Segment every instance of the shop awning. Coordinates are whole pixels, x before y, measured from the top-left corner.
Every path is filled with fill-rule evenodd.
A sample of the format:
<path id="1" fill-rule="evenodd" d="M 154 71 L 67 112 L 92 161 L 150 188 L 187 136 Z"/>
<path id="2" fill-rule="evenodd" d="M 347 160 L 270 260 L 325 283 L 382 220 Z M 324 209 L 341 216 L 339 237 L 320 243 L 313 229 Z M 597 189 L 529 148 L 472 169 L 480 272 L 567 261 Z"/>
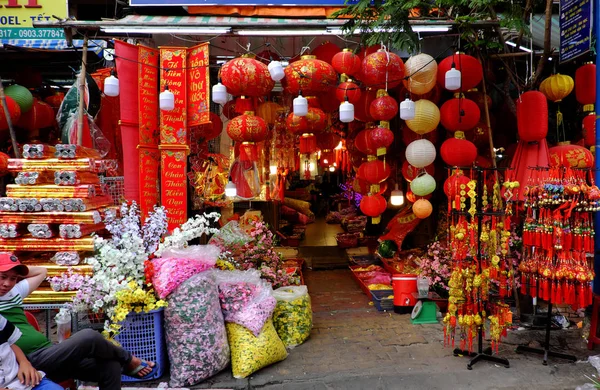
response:
<path id="1" fill-rule="evenodd" d="M 73 46 L 68 46 L 66 39 L 2 39 L 0 42 L 0 46 L 7 48 L 13 47 L 18 48 L 27 48 L 45 50 L 80 50 L 83 46 L 83 40 L 73 40 Z M 100 54 L 107 46 L 107 42 L 103 40 L 90 40 L 88 43 L 88 50 L 92 51 L 97 54 Z"/>

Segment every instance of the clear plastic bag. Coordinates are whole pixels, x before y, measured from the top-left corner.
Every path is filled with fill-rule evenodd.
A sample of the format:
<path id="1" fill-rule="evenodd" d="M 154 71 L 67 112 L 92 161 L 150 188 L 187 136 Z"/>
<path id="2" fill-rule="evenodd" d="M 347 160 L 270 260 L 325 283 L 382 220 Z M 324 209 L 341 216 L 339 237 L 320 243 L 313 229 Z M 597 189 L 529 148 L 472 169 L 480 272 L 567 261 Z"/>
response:
<path id="1" fill-rule="evenodd" d="M 200 382 L 216 374 L 228 366 L 230 357 L 230 351 L 224 322 L 219 303 L 217 286 L 213 272 L 208 271 L 193 276 L 181 285 L 169 296 L 168 305 L 165 310 L 165 329 L 167 349 L 171 365 L 170 372 L 170 386 L 176 388 L 191 386 Z"/>
<path id="2" fill-rule="evenodd" d="M 276 305 L 276 301 L 274 297 L 271 285 L 260 277 L 260 272 L 256 270 L 248 270 L 246 271 L 215 271 L 216 278 L 219 290 L 219 297 L 222 311 L 226 322 L 238 324 L 245 327 L 252 332 L 255 336 L 259 335 L 264 325 L 271 316 Z"/>
<path id="3" fill-rule="evenodd" d="M 295 286 L 281 287 L 272 293 L 277 300 L 277 304 L 273 316 L 273 321 L 276 331 L 286 347 L 292 348 L 303 343 L 310 335 L 312 328 L 312 311 L 311 302 L 307 287 L 303 285 L 301 286 Z"/>
<path id="4" fill-rule="evenodd" d="M 170 257 L 177 258 L 181 258 L 198 260 L 206 263 L 213 267 L 221 251 L 219 247 L 210 244 L 208 245 L 194 245 L 183 248 L 170 248 L 166 249 L 161 253 L 161 257 L 166 258 Z"/>
<path id="5" fill-rule="evenodd" d="M 216 233 L 212 236 L 208 243 L 216 246 L 224 250 L 230 250 L 233 248 L 240 248 L 253 240 L 239 225 L 238 221 L 231 221 L 226 224 Z"/>

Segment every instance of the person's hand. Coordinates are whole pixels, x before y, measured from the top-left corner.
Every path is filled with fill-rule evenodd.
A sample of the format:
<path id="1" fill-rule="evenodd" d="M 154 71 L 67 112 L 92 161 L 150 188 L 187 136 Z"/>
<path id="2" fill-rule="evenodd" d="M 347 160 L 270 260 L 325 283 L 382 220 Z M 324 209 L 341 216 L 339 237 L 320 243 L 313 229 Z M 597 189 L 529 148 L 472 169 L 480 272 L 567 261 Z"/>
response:
<path id="1" fill-rule="evenodd" d="M 19 365 L 18 376 L 20 383 L 25 385 L 34 387 L 38 385 L 42 378 L 41 374 L 28 362 Z"/>

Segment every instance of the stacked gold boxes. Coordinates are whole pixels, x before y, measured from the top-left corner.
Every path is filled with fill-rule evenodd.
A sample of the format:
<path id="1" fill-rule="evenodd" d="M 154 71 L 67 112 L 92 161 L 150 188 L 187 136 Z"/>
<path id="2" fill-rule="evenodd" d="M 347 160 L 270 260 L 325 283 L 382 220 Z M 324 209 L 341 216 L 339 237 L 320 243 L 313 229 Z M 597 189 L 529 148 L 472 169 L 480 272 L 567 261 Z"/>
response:
<path id="1" fill-rule="evenodd" d="M 9 159 L 8 165 L 9 171 L 15 175 L 15 184 L 6 185 L 6 197 L 0 198 L 0 252 L 15 252 L 24 264 L 29 265 L 43 266 L 47 268 L 49 277 L 58 276 L 70 269 L 76 273 L 88 274 L 92 272 L 91 266 L 83 264 L 83 260 L 92 253 L 94 248 L 92 234 L 105 228 L 102 222 L 105 213 L 112 204 L 112 199 L 101 184 L 98 173 L 105 170 L 101 157 L 95 150 L 67 144 L 52 146 L 40 144 L 28 144 L 23 147 L 23 159 Z M 58 303 L 70 301 L 76 292 L 72 291 L 53 291 L 47 283 L 27 298 L 25 303 Z"/>

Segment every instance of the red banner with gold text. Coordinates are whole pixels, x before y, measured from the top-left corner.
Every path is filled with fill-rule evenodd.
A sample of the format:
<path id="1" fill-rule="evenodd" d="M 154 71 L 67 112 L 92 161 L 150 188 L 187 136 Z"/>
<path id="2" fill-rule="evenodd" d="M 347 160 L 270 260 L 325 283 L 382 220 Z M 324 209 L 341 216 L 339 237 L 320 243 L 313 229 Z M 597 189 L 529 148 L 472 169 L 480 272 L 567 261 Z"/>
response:
<path id="1" fill-rule="evenodd" d="M 158 150 L 159 138 L 158 94 L 159 78 L 159 50 L 139 45 L 138 50 L 138 90 L 139 142 L 138 146 L 139 152 L 139 168 L 140 208 L 142 221 L 146 219 L 148 213 L 152 211 L 154 206 L 160 203 L 158 178 L 159 172 L 160 155 Z"/>
<path id="2" fill-rule="evenodd" d="M 175 98 L 175 108 L 170 111 L 161 110 L 160 123 L 161 184 L 161 204 L 167 209 L 169 231 L 187 221 L 187 182 L 186 175 L 188 146 L 187 145 L 187 91 L 186 84 L 187 52 L 186 48 L 172 47 L 160 47 L 160 54 L 161 80 L 162 90 L 166 84 Z"/>
<path id="3" fill-rule="evenodd" d="M 210 122 L 210 96 L 208 90 L 210 85 L 209 72 L 209 43 L 204 43 L 187 49 L 187 111 L 188 127 L 198 126 Z"/>

